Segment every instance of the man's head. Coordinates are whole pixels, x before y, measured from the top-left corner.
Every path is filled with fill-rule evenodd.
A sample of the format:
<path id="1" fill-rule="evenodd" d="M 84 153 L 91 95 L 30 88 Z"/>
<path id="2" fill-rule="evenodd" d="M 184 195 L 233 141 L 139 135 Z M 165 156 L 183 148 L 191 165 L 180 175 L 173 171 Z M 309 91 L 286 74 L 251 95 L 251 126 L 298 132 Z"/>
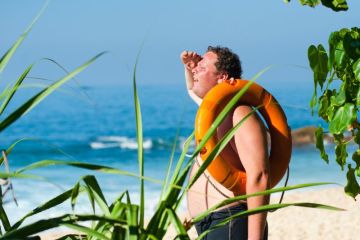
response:
<path id="1" fill-rule="evenodd" d="M 219 83 L 227 79 L 234 78 L 240 78 L 242 73 L 241 64 L 238 56 L 229 49 L 228 48 L 216 46 L 216 47 L 209 46 L 207 51 L 204 55 L 202 59 L 193 70 L 194 81 L 194 85 L 192 89 L 195 94 L 202 98 L 203 98 L 210 89 Z"/>

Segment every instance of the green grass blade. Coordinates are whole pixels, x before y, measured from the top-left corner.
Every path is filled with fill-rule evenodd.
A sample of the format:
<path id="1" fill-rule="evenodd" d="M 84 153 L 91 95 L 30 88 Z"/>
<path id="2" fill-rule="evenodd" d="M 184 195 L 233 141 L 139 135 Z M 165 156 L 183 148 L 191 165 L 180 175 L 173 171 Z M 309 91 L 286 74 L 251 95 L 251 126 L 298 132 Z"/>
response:
<path id="1" fill-rule="evenodd" d="M 176 231 L 179 234 L 175 237 L 184 240 L 190 240 L 190 238 L 182 223 L 177 215 L 173 209 L 169 208 L 167 208 L 167 212 L 170 218 L 170 219 L 174 226 Z"/>
<path id="2" fill-rule="evenodd" d="M 73 212 L 75 210 L 75 206 L 77 201 L 77 197 L 79 196 L 80 184 L 81 183 L 77 182 L 71 192 L 71 207 Z"/>
<path id="3" fill-rule="evenodd" d="M 171 152 L 169 161 L 166 173 L 166 178 L 165 176 L 164 185 L 163 183 L 161 191 L 160 195 L 159 200 L 160 201 L 162 200 L 165 189 L 168 187 L 169 177 L 170 179 L 170 174 L 172 166 L 172 164 L 176 148 L 179 134 L 180 128 L 178 128 L 177 131 L 174 141 L 173 146 Z"/>
<path id="4" fill-rule="evenodd" d="M 124 221 L 104 216 L 90 215 L 83 215 L 65 214 L 65 215 L 57 217 L 47 219 L 43 219 L 32 223 L 17 229 L 14 229 L 7 232 L 1 237 L 2 240 L 25 239 L 29 236 L 39 233 L 46 230 L 58 227 L 64 224 L 70 224 L 79 222 L 96 221 L 106 221 L 112 224 L 115 224 L 121 226 L 127 225 Z"/>
<path id="5" fill-rule="evenodd" d="M 31 140 L 31 138 L 24 138 L 20 139 L 11 144 L 9 148 L 5 151 L 7 156 L 11 153 L 14 147 L 19 143 L 25 141 Z M 3 156 L 1 156 L 0 159 L 0 165 L 2 164 L 4 160 Z"/>
<path id="6" fill-rule="evenodd" d="M 19 88 L 23 81 L 26 77 L 32 68 L 33 66 L 33 64 L 31 64 L 22 74 L 18 79 L 15 84 L 9 91 L 1 106 L 0 107 L 0 115 L 3 113 L 9 103 L 16 92 Z"/>
<path id="7" fill-rule="evenodd" d="M 95 107 L 96 105 L 92 99 L 87 95 L 85 91 L 80 88 L 78 89 L 71 87 L 69 85 L 65 87 L 69 88 L 70 89 L 59 88 L 56 90 L 60 93 L 63 93 L 64 95 L 69 96 L 75 99 L 86 103 L 90 105 L 92 106 L 90 107 Z M 37 88 L 39 89 L 43 89 L 49 86 L 49 84 L 37 83 L 33 83 L 25 84 L 27 83 L 22 83 L 22 85 L 18 87 L 20 88 L 18 89 L 33 89 Z M 50 84 L 55 81 L 54 80 L 44 79 L 46 78 L 34 77 L 28 77 L 25 79 L 35 79 L 48 80 Z M 7 92 L 4 92 L 3 95 L 7 94 L 11 90 L 7 90 Z M 74 92 L 74 91 L 78 91 L 83 94 L 79 95 L 79 93 L 78 92 Z M 2 98 L 0 94 L 0 101 Z"/>
<path id="8" fill-rule="evenodd" d="M 85 91 L 81 89 L 81 86 L 75 78 L 74 77 L 74 82 L 75 82 L 80 92 L 85 98 L 90 105 L 95 105 L 94 101 L 90 98 L 90 97 Z M 55 64 L 58 67 L 64 72 L 67 74 L 69 74 L 69 71 L 63 66 L 60 63 L 53 59 L 49 58 L 43 58 L 43 60 L 45 60 Z M 72 89 L 74 89 L 73 87 Z"/>
<path id="9" fill-rule="evenodd" d="M 111 239 L 100 233 L 90 228 L 76 224 L 68 223 L 64 223 L 66 224 L 61 224 L 61 225 L 75 230 L 81 232 L 85 233 L 88 237 L 91 236 L 96 238 L 97 239 L 107 240 L 111 240 Z"/>
<path id="10" fill-rule="evenodd" d="M 37 207 L 27 214 L 14 224 L 13 225 L 11 229 L 13 230 L 18 228 L 23 222 L 23 221 L 29 217 L 49 209 L 53 209 L 52 208 L 61 204 L 70 198 L 72 194 L 73 188 L 62 193 L 43 204 Z M 84 190 L 83 188 L 78 191 L 82 191 Z"/>
<path id="11" fill-rule="evenodd" d="M 344 211 L 344 209 L 339 208 L 327 205 L 320 204 L 314 203 L 308 203 L 304 202 L 306 203 L 291 203 L 275 204 L 265 205 L 260 207 L 245 211 L 235 214 L 230 217 L 225 219 L 219 223 L 213 226 L 207 230 L 202 233 L 197 239 L 201 239 L 205 236 L 210 232 L 218 228 L 222 227 L 232 220 L 238 217 L 244 217 L 253 214 L 264 212 L 272 211 L 287 207 L 294 206 L 312 208 L 324 209 L 329 210 L 340 211 Z"/>
<path id="12" fill-rule="evenodd" d="M 0 207 L 0 219 L 4 228 L 5 231 L 9 231 L 11 228 L 10 223 L 4 208 L 3 209 L 3 205 L 1 202 Z"/>
<path id="13" fill-rule="evenodd" d="M 68 81 L 87 68 L 88 66 L 105 53 L 106 52 L 102 52 L 94 57 L 61 79 L 57 81 L 31 98 L 21 106 L 13 112 L 6 118 L 0 122 L 0 132 L 10 125 L 22 116 L 26 114 L 28 112 L 38 104 L 45 98 L 54 91 L 62 85 Z"/>
<path id="14" fill-rule="evenodd" d="M 24 167 L 17 170 L 16 169 L 16 173 L 20 173 L 31 170 L 44 167 L 62 165 L 75 167 L 90 170 L 97 171 L 109 174 L 115 174 L 133 177 L 138 178 L 142 178 L 147 181 L 158 184 L 163 184 L 163 181 L 147 177 L 142 177 L 138 175 L 131 172 L 126 171 L 101 165 L 92 164 L 81 162 L 72 161 L 54 160 L 43 160 L 39 161 Z"/>
<path id="15" fill-rule="evenodd" d="M 4 88 L 1 93 L 0 96 L 0 100 L 4 99 L 8 94 L 10 90 L 11 86 L 11 83 L 8 83 Z"/>
<path id="16" fill-rule="evenodd" d="M 30 24 L 24 32 L 17 40 L 9 50 L 4 54 L 0 60 L 0 75 L 16 51 L 28 34 L 36 22 L 40 17 L 43 13 L 47 7 L 49 1 L 46 1 L 42 8 Z"/>
<path id="17" fill-rule="evenodd" d="M 318 186 L 333 184 L 337 184 L 336 183 L 326 182 L 321 182 L 317 183 L 312 183 L 300 184 L 292 186 L 282 187 L 270 189 L 271 190 L 261 191 L 256 193 L 238 196 L 226 199 L 210 208 L 206 211 L 195 217 L 193 220 L 194 223 L 198 222 L 205 217 L 210 213 L 221 207 L 225 206 L 232 203 L 246 200 L 247 198 L 264 195 L 268 195 L 274 193 L 282 192 L 285 191 L 289 191 L 304 188 Z"/>
<path id="18" fill-rule="evenodd" d="M 95 177 L 91 175 L 88 175 L 82 178 L 88 188 L 92 193 L 92 195 L 99 206 L 102 210 L 103 212 L 106 216 L 110 215 L 110 213 L 109 208 L 102 191 Z"/>
<path id="19" fill-rule="evenodd" d="M 139 50 L 134 67 L 133 76 L 134 101 L 135 110 L 136 124 L 137 141 L 138 145 L 138 155 L 139 171 L 139 175 L 142 177 L 144 176 L 144 163 L 143 142 L 142 120 L 141 114 L 141 110 L 138 96 L 137 92 L 136 79 L 136 69 L 140 53 L 140 51 Z M 145 209 L 144 192 L 144 181 L 141 177 L 140 182 L 140 226 L 143 227 L 144 225 L 144 213 Z"/>
<path id="20" fill-rule="evenodd" d="M 173 171 L 173 176 L 170 182 L 173 186 L 174 185 L 179 175 L 184 162 L 186 157 L 186 155 L 192 140 L 193 140 L 194 136 L 194 132 L 192 132 L 190 136 L 186 139 L 184 144 L 183 149 L 180 156 L 176 167 L 175 168 L 174 173 Z"/>
<path id="21" fill-rule="evenodd" d="M 133 205 L 129 205 L 128 203 L 126 210 L 126 216 L 128 228 L 128 232 L 129 240 L 137 240 L 139 236 L 139 228 L 141 228 L 138 221 L 139 211 L 139 206 Z"/>
<path id="22" fill-rule="evenodd" d="M 36 175 L 30 174 L 24 174 L 13 172 L 15 173 L 10 173 L 0 172 L 0 178 L 13 178 L 28 179 L 43 180 L 47 180 L 44 178 Z"/>
<path id="23" fill-rule="evenodd" d="M 125 220 L 124 214 L 125 216 L 126 209 L 128 205 L 124 203 L 121 202 L 124 196 L 128 195 L 128 191 L 124 191 L 111 205 L 109 209 L 110 211 L 110 216 L 115 219 L 120 219 L 124 218 Z M 112 239 L 125 239 L 126 231 L 126 229 L 122 228 L 114 227 L 112 235 Z M 99 221 L 95 228 L 93 229 L 99 232 L 103 232 L 107 230 L 107 229 L 111 227 L 107 222 L 103 221 Z"/>

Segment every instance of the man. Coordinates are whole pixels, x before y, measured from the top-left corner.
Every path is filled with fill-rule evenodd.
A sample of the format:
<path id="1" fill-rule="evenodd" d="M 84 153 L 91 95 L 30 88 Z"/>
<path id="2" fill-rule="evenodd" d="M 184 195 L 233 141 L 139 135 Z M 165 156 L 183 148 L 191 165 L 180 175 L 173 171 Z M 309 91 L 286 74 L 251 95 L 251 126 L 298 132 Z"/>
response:
<path id="1" fill-rule="evenodd" d="M 225 159 L 240 169 L 245 170 L 247 175 L 246 192 L 250 194 L 268 189 L 270 179 L 266 136 L 266 130 L 262 122 L 256 114 L 252 114 L 240 127 L 233 138 L 223 151 L 227 151 L 233 155 L 232 159 Z M 211 88 L 228 79 L 236 79 L 241 78 L 241 66 L 240 61 L 237 55 L 227 48 L 210 46 L 207 51 L 202 57 L 195 52 L 189 51 L 182 52 L 181 59 L 184 65 L 186 82 L 189 94 L 195 102 L 199 105 L 206 94 Z M 227 198 L 235 196 L 233 192 L 230 191 L 217 182 L 206 172 L 197 180 L 188 193 L 188 207 L 191 218 L 195 216 Z M 266 213 L 253 214 L 247 218 L 240 218 L 232 221 L 225 226 L 211 232 L 207 235 L 207 239 L 267 239 Z M 211 214 L 201 222 L 196 225 L 196 229 L 199 234 L 215 225 L 222 220 L 238 212 L 268 204 L 269 200 L 269 196 L 258 196 L 250 198 L 245 202 L 241 202 L 230 204 Z M 243 119 L 246 115 L 252 111 L 251 106 L 239 105 L 229 114 L 217 130 L 218 139 L 221 139 L 226 133 L 230 129 Z M 203 161 L 197 158 L 189 176 L 193 176 Z"/>

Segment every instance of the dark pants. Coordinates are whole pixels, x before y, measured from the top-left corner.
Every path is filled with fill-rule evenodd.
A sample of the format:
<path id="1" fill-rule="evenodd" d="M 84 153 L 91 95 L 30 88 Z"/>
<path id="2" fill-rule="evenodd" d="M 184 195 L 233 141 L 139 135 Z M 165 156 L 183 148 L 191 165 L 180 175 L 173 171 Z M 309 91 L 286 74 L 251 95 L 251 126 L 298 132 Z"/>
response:
<path id="1" fill-rule="evenodd" d="M 227 239 L 230 240 L 234 239 L 241 240 L 248 240 L 248 217 L 247 216 L 243 217 L 239 217 L 232 220 L 225 225 L 210 232 L 202 239 L 209 240 L 216 240 L 220 239 L 223 240 Z M 242 204 L 217 211 L 210 214 L 205 218 L 201 221 L 195 224 L 195 227 L 197 231 L 198 235 L 227 218 L 237 213 L 248 210 L 246 204 Z M 264 240 L 268 240 L 268 234 L 267 223 L 266 225 L 264 235 Z"/>

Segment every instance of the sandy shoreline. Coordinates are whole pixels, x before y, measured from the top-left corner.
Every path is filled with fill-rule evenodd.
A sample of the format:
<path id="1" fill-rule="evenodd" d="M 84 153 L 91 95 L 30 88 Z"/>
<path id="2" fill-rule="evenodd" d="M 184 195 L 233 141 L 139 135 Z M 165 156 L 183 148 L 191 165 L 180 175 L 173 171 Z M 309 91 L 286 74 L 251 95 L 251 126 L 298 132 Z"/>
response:
<path id="1" fill-rule="evenodd" d="M 304 202 L 308 202 L 325 204 L 345 209 L 347 211 L 335 211 L 298 207 L 288 207 L 268 214 L 269 236 L 269 240 L 302 240 L 306 239 L 313 240 L 353 240 L 360 239 L 360 197 L 355 201 L 344 193 L 342 188 L 327 188 L 323 189 L 317 188 L 310 190 L 299 192 L 286 192 L 282 203 Z M 191 239 L 195 239 L 197 235 L 195 229 L 190 230 Z M 273 197 L 270 203 L 278 203 L 278 197 Z M 166 239 L 172 239 L 171 237 Z"/>
<path id="2" fill-rule="evenodd" d="M 290 192 L 286 193 L 283 201 L 284 203 L 297 202 L 309 202 L 326 204 L 346 209 L 346 211 L 331 211 L 327 210 L 298 207 L 288 207 L 268 214 L 269 234 L 269 239 L 272 240 L 284 239 L 289 240 L 301 240 L 305 239 L 318 240 L 328 239 L 333 240 L 353 240 L 360 239 L 360 207 L 359 198 L 355 201 L 344 193 L 342 188 L 337 188 L 315 189 L 302 192 Z M 53 239 L 64 233 L 53 232 L 43 235 L 41 239 Z M 189 232 L 192 240 L 196 238 L 196 231 L 192 228 Z M 174 231 L 170 231 L 165 239 L 173 239 L 174 234 L 176 235 Z M 277 203 L 277 197 L 273 197 L 271 203 Z"/>
<path id="3" fill-rule="evenodd" d="M 269 226 L 269 239 L 310 239 L 314 240 L 319 239 L 350 240 L 360 239 L 360 209 L 359 196 L 356 202 L 344 193 L 342 187 L 325 189 L 314 190 L 298 193 L 288 193 L 285 195 L 284 202 L 312 202 L 330 205 L 346 209 L 346 211 L 331 211 L 327 210 L 293 207 L 285 208 L 269 214 L 268 218 Z"/>

